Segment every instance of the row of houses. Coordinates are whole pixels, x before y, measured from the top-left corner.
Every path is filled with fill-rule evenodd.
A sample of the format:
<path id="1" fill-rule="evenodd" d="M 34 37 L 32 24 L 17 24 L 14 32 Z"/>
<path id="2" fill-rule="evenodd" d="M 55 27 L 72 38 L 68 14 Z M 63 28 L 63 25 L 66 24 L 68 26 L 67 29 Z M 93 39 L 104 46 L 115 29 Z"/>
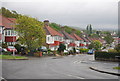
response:
<path id="1" fill-rule="evenodd" d="M 49 49 L 53 50 L 57 50 L 60 44 L 63 43 L 65 44 L 67 49 L 72 49 L 73 47 L 78 48 L 87 48 L 92 41 L 94 40 L 98 40 L 102 42 L 102 43 L 106 43 L 105 42 L 103 39 L 99 38 L 91 38 L 87 36 L 84 34 L 80 36 L 79 37 L 76 33 L 75 35 L 75 30 L 72 30 L 74 31 L 70 34 L 66 32 L 65 33 L 65 28 L 63 27 L 62 26 L 60 31 L 56 31 L 56 30 L 49 26 L 49 22 L 50 21 L 46 20 L 44 22 L 44 29 L 46 33 L 46 43 L 49 47 Z M 17 19 L 13 18 L 7 18 L 1 15 L 0 16 L 0 20 L 1 18 L 0 23 L 0 43 L 5 42 L 9 45 L 14 45 L 18 42 L 15 41 L 17 40 L 19 36 L 18 36 L 16 31 L 14 31 L 15 20 Z"/>
<path id="2" fill-rule="evenodd" d="M 53 50 L 57 50 L 60 44 L 63 43 L 67 46 L 66 47 L 68 50 L 74 48 L 72 47 L 79 48 L 88 48 L 89 44 L 93 41 L 95 40 L 99 40 L 100 42 L 104 44 L 105 42 L 103 39 L 99 38 L 94 38 L 88 37 L 88 36 L 84 34 L 80 36 L 79 37 L 76 33 L 75 35 L 75 30 L 73 29 L 71 34 L 70 34 L 66 32 L 65 33 L 65 28 L 63 27 L 62 26 L 60 31 L 56 31 L 56 30 L 49 26 L 49 22 L 50 21 L 46 20 L 44 22 L 44 28 L 46 32 L 46 42 L 49 46 L 49 48 Z"/>

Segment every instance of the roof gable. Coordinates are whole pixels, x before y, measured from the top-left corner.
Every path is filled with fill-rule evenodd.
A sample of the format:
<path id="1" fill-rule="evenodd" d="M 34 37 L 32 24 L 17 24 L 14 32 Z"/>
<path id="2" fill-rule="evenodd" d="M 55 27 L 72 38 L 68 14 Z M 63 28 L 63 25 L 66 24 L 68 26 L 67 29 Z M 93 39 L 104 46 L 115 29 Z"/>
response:
<path id="1" fill-rule="evenodd" d="M 13 18 L 7 18 L 1 15 L 0 16 L 0 25 L 4 26 L 6 28 L 13 28 L 14 23 L 15 25 L 15 20 L 17 19 Z"/>
<path id="2" fill-rule="evenodd" d="M 46 34 L 49 34 L 53 36 L 59 36 L 63 37 L 63 35 L 55 30 L 49 26 L 45 26 L 46 32 Z"/>
<path id="3" fill-rule="evenodd" d="M 74 33 L 74 34 L 71 35 L 75 37 L 73 38 L 76 38 L 76 40 L 83 40 L 83 39 L 79 37 L 79 36 Z"/>

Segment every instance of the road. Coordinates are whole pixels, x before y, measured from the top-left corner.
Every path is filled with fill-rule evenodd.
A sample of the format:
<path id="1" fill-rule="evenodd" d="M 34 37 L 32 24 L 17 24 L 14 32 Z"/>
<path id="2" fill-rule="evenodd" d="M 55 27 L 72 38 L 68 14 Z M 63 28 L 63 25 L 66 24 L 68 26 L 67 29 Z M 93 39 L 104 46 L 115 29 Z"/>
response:
<path id="1" fill-rule="evenodd" d="M 3 77 L 7 79 L 118 79 L 118 77 L 117 76 L 103 73 L 97 72 L 93 70 L 89 69 L 89 67 L 94 66 L 108 66 L 113 67 L 118 65 L 117 63 L 109 62 L 99 62 L 94 60 L 94 56 L 92 55 L 83 54 L 79 55 L 72 55 L 60 57 L 46 57 L 34 58 L 30 58 L 30 60 L 3 60 Z"/>

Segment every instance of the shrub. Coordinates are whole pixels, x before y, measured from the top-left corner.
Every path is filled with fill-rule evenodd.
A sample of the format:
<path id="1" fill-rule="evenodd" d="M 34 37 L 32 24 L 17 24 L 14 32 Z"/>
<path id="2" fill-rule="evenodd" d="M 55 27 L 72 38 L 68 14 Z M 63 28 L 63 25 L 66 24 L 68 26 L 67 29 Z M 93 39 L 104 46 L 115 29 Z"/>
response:
<path id="1" fill-rule="evenodd" d="M 35 54 L 34 52 L 34 56 L 40 56 L 40 52 L 36 52 Z"/>
<path id="2" fill-rule="evenodd" d="M 17 50 L 18 54 L 21 50 L 21 45 L 17 44 L 14 45 L 14 46 Z"/>
<path id="3" fill-rule="evenodd" d="M 68 53 L 64 53 L 64 55 L 68 55 Z"/>
<path id="4" fill-rule="evenodd" d="M 113 49 L 109 49 L 108 52 L 117 52 L 117 50 Z"/>
<path id="5" fill-rule="evenodd" d="M 12 52 L 6 51 L 5 52 L 4 50 L 3 55 L 12 55 Z"/>
<path id="6" fill-rule="evenodd" d="M 80 51 L 81 53 L 88 52 L 89 49 L 81 48 L 80 47 Z"/>
<path id="7" fill-rule="evenodd" d="M 115 49 L 119 52 L 120 52 L 120 44 L 116 45 Z"/>
<path id="8" fill-rule="evenodd" d="M 2 43 L 2 48 L 7 48 L 7 46 L 8 48 L 7 43 Z"/>

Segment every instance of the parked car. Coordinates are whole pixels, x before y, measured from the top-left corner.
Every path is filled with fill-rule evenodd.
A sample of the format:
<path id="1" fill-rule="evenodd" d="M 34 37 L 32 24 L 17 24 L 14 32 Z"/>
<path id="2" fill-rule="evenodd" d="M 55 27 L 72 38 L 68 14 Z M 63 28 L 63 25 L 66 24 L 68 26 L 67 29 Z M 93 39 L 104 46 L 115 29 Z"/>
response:
<path id="1" fill-rule="evenodd" d="M 6 48 L 2 48 L 3 53 L 4 52 L 7 52 L 7 49 Z"/>
<path id="2" fill-rule="evenodd" d="M 69 53 L 69 51 L 68 50 L 64 50 L 64 53 Z"/>
<path id="3" fill-rule="evenodd" d="M 88 54 L 93 54 L 94 52 L 93 48 L 92 50 L 91 48 L 88 52 Z"/>
<path id="4" fill-rule="evenodd" d="M 13 46 L 9 46 L 5 49 L 7 49 L 7 51 L 12 52 L 17 52 L 17 49 Z"/>
<path id="5" fill-rule="evenodd" d="M 79 49 L 76 49 L 76 53 L 79 54 L 80 53 Z"/>
<path id="6" fill-rule="evenodd" d="M 107 52 L 109 51 L 106 49 L 101 50 Z"/>
<path id="7" fill-rule="evenodd" d="M 44 46 L 42 46 L 38 48 L 38 51 L 47 52 L 48 51 L 46 47 Z"/>
<path id="8" fill-rule="evenodd" d="M 0 52 L 6 52 L 8 50 L 5 48 L 0 47 Z"/>

